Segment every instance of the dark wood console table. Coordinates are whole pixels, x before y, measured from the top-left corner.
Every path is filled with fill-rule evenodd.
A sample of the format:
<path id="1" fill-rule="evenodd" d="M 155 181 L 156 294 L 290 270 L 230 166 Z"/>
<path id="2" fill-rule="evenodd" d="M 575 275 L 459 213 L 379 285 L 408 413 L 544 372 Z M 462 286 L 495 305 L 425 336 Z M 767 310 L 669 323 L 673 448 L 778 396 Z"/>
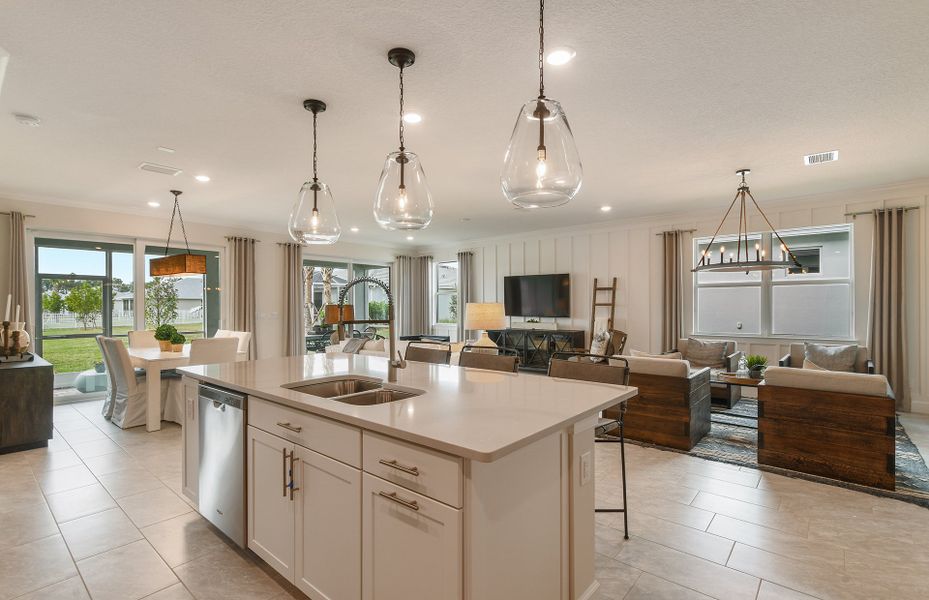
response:
<path id="1" fill-rule="evenodd" d="M 53 433 L 53 391 L 54 377 L 52 364 L 36 355 L 32 361 L 0 363 L 0 454 L 46 446 Z"/>
<path id="2" fill-rule="evenodd" d="M 583 351 L 586 347 L 586 331 L 580 330 L 511 329 L 495 330 L 487 331 L 488 335 L 497 345 L 514 349 L 518 353 L 520 364 L 520 369 L 530 371 L 547 371 L 549 360 L 552 354 L 559 352 L 566 352 Z"/>

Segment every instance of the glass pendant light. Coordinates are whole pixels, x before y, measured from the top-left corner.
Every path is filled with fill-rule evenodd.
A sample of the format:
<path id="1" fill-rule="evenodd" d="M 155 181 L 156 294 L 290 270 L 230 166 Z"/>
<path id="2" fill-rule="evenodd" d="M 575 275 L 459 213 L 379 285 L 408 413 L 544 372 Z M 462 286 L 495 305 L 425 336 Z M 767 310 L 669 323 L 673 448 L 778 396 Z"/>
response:
<path id="1" fill-rule="evenodd" d="M 544 0 L 539 1 L 539 90 L 538 97 L 529 101 L 521 108 L 505 155 L 501 183 L 502 191 L 507 200 L 518 207 L 529 208 L 555 207 L 566 203 L 573 199 L 581 187 L 582 179 L 582 166 L 570 127 L 560 103 L 545 96 L 544 89 Z"/>
<path id="2" fill-rule="evenodd" d="M 288 224 L 289 233 L 292 239 L 303 245 L 318 244 L 334 244 L 340 239 L 341 229 L 335 209 L 334 201 L 329 186 L 318 179 L 317 166 L 317 114 L 326 110 L 326 104 L 320 100 L 308 99 L 304 101 L 304 108 L 313 113 L 313 179 L 303 184 L 297 201 L 290 216 Z"/>
<path id="3" fill-rule="evenodd" d="M 418 230 L 427 228 L 433 217 L 434 206 L 429 188 L 418 156 L 414 153 L 407 151 L 404 144 L 404 94 L 403 77 L 404 69 L 414 64 L 415 56 L 413 52 L 404 48 L 394 48 L 388 52 L 388 61 L 399 69 L 399 96 L 400 100 L 399 139 L 399 150 L 387 155 L 380 178 L 374 209 L 374 217 L 381 227 L 388 230 Z"/>

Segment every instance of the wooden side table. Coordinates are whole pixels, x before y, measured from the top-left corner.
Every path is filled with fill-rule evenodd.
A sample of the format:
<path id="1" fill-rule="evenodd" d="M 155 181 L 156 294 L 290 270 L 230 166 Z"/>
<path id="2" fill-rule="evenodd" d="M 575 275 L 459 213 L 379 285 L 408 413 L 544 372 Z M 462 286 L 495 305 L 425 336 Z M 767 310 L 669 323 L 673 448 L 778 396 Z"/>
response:
<path id="1" fill-rule="evenodd" d="M 53 390 L 54 380 L 53 365 L 36 354 L 32 361 L 0 363 L 0 454 L 47 446 L 53 434 Z"/>

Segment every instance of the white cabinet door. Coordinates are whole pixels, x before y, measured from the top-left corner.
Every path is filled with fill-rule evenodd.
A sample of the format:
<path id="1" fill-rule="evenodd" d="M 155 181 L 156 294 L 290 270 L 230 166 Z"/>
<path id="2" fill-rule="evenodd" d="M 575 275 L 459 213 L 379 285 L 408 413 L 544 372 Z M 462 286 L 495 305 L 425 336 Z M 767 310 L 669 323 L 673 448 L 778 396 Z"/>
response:
<path id="1" fill-rule="evenodd" d="M 194 502 L 198 501 L 199 453 L 198 391 L 198 381 L 184 376 L 183 381 L 184 407 L 183 443 L 183 461 L 182 490 L 185 495 Z"/>
<path id="2" fill-rule="evenodd" d="M 247 429 L 247 475 L 248 547 L 289 581 L 294 581 L 295 503 L 291 496 L 288 484 L 292 481 L 290 472 L 291 458 L 294 448 L 294 444 L 250 426 Z"/>
<path id="3" fill-rule="evenodd" d="M 361 471 L 298 445 L 296 449 L 295 482 L 298 488 L 296 492 L 296 540 L 295 585 L 314 600 L 361 600 Z"/>
<path id="4" fill-rule="evenodd" d="M 364 472 L 362 513 L 363 533 L 363 568 L 362 587 L 364 600 L 406 600 L 415 599 L 444 600 L 460 600 L 462 596 L 462 528 L 461 511 L 387 482 Z"/>

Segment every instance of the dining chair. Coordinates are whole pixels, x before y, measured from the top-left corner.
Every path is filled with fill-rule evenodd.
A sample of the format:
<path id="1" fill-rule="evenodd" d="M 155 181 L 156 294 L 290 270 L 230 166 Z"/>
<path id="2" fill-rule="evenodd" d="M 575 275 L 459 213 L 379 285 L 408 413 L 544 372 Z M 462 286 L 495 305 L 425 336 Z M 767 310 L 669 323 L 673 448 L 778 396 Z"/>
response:
<path id="1" fill-rule="evenodd" d="M 226 336 L 191 340 L 188 366 L 235 362 L 237 358 L 238 337 L 233 336 Z M 182 378 L 177 376 L 167 381 L 167 385 L 161 388 L 166 389 L 163 400 L 163 420 L 170 421 L 183 425 L 184 420 L 185 392 Z"/>
<path id="2" fill-rule="evenodd" d="M 550 359 L 548 369 L 548 376 L 559 378 L 627 386 L 629 382 L 629 364 L 623 357 L 612 357 L 609 362 L 593 362 L 594 359 L 602 359 L 600 355 L 577 353 L 554 353 Z M 600 438 L 618 429 L 619 435 L 622 490 L 623 504 L 622 508 L 596 508 L 594 512 L 609 513 L 623 513 L 624 525 L 624 538 L 628 539 L 628 522 L 623 422 L 626 409 L 626 401 L 619 404 L 619 417 L 615 419 L 601 416 L 595 428 L 595 437 Z"/>
<path id="3" fill-rule="evenodd" d="M 248 359 L 250 342 L 252 336 L 252 332 L 238 331 L 226 331 L 226 337 L 237 339 L 236 355 L 233 360 L 243 361 Z M 221 337 L 218 335 L 219 330 L 218 329 L 216 337 Z"/>
<path id="4" fill-rule="evenodd" d="M 152 330 L 130 330 L 128 332 L 129 348 L 148 348 L 159 347 L 159 342 L 155 338 L 155 332 Z"/>
<path id="5" fill-rule="evenodd" d="M 147 410 L 146 395 L 146 387 L 139 383 L 126 346 L 121 339 L 105 338 L 101 341 L 110 360 L 110 369 L 116 389 L 113 397 L 111 417 L 111 422 L 123 429 L 129 428 L 145 424 Z"/>
<path id="6" fill-rule="evenodd" d="M 97 335 L 95 339 L 99 347 L 108 377 L 108 389 L 101 411 L 104 418 L 109 419 L 112 417 L 115 397 L 117 387 L 114 375 L 114 369 L 105 344 L 106 337 L 102 335 Z"/>
<path id="7" fill-rule="evenodd" d="M 417 341 L 408 343 L 404 356 L 404 360 L 418 362 L 447 365 L 450 363 L 451 351 L 451 347 L 450 343 L 425 341 Z"/>
<path id="8" fill-rule="evenodd" d="M 467 345 L 462 347 L 457 366 L 514 373 L 518 372 L 519 360 L 515 350 L 501 347 L 495 348 L 480 346 Z"/>

